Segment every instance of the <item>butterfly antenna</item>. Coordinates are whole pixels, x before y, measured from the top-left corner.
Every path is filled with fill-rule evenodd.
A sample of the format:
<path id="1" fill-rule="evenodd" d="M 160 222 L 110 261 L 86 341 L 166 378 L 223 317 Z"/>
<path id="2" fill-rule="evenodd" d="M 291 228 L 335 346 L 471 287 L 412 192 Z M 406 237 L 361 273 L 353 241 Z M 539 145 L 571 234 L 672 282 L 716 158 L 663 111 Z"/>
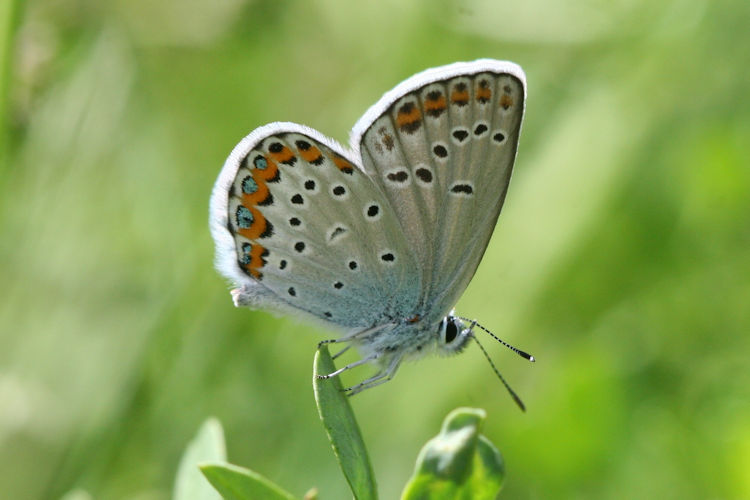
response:
<path id="1" fill-rule="evenodd" d="M 474 339 L 488 361 L 492 368 L 495 373 L 520 409 L 525 412 L 526 410 L 525 406 L 521 399 L 509 385 L 496 367 L 492 360 L 485 349 L 476 337 L 475 335 L 472 335 Z"/>
<path id="2" fill-rule="evenodd" d="M 535 362 L 535 357 L 532 355 L 509 344 L 498 337 L 489 330 L 476 322 L 475 320 L 470 320 L 466 318 L 462 317 L 456 317 L 459 319 L 472 324 L 472 328 L 475 325 L 487 333 L 500 343 L 522 357 L 530 361 L 531 362 Z"/>

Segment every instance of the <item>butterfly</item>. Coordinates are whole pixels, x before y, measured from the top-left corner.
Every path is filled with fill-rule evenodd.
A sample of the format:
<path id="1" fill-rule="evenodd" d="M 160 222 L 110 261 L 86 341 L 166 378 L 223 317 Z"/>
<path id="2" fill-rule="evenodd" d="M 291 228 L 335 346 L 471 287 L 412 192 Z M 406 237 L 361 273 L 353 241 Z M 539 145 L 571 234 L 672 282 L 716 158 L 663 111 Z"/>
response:
<path id="1" fill-rule="evenodd" d="M 349 149 L 311 128 L 293 123 L 277 122 L 261 126 L 244 138 L 231 152 L 215 184 L 210 201 L 210 228 L 216 246 L 216 268 L 237 287 L 231 291 L 234 304 L 307 318 L 344 333 L 336 342 L 346 342 L 357 347 L 363 357 L 326 376 L 330 377 L 364 363 L 376 363 L 379 372 L 347 390 L 353 394 L 391 379 L 403 360 L 431 353 L 458 354 L 473 336 L 475 323 L 455 315 L 452 309 L 474 275 L 489 242 L 509 186 L 525 106 L 526 84 L 523 69 L 511 62 L 483 59 L 428 69 L 405 80 L 383 96 L 353 127 Z M 518 403 L 523 404 L 500 377 Z M 512 348 L 532 361 L 534 357 Z"/>

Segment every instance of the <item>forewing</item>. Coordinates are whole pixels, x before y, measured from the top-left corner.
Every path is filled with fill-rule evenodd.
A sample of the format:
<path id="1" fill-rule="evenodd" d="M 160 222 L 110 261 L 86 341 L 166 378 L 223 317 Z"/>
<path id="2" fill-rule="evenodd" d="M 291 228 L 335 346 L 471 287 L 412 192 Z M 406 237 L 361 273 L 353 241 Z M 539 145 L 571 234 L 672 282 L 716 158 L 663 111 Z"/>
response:
<path id="1" fill-rule="evenodd" d="M 516 64 L 490 60 L 481 60 L 470 63 L 459 63 L 429 70 L 407 80 L 385 95 L 360 121 L 354 129 L 352 143 L 360 152 L 364 168 L 382 188 L 422 269 L 421 301 L 444 312 L 452 307 L 474 274 L 488 243 L 505 198 L 515 157 L 524 108 L 525 76 Z"/>

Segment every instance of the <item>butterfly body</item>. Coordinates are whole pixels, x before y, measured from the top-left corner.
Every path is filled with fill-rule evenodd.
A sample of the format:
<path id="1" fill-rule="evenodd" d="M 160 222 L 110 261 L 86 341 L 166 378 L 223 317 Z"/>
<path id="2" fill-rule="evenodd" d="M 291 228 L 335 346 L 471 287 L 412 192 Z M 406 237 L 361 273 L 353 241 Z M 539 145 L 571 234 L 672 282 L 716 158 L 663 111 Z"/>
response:
<path id="1" fill-rule="evenodd" d="M 452 353 L 461 349 L 468 337 L 462 322 L 451 315 L 452 308 L 474 274 L 489 241 L 506 194 L 515 155 L 525 102 L 525 77 L 517 65 L 488 59 L 433 68 L 411 77 L 383 96 L 354 126 L 349 150 L 309 127 L 283 121 L 257 128 L 237 145 L 226 162 L 212 193 L 210 225 L 216 245 L 216 264 L 221 273 L 238 286 L 232 292 L 235 304 L 305 317 L 343 332 L 343 338 L 358 346 L 365 361 L 375 361 L 383 367 L 372 383 L 393 375 L 401 360 L 431 352 Z"/>

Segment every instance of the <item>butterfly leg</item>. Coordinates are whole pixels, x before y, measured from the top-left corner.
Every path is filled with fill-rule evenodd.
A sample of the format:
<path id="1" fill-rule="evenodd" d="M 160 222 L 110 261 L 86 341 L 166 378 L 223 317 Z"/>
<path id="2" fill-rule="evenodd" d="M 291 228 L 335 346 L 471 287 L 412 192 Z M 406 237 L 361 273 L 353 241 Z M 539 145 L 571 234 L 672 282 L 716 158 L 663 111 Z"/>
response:
<path id="1" fill-rule="evenodd" d="M 345 371 L 353 368 L 370 362 L 376 360 L 379 356 L 378 352 L 371 355 L 351 363 L 328 374 L 318 375 L 317 376 L 318 379 L 328 379 L 338 375 Z"/>
<path id="2" fill-rule="evenodd" d="M 348 342 L 354 340 L 359 337 L 365 336 L 390 326 L 391 325 L 378 325 L 373 327 L 353 332 L 337 339 L 330 339 L 324 340 L 318 343 L 318 348 L 328 344 Z M 337 356 L 343 352 L 343 351 L 335 355 Z"/>
<path id="3" fill-rule="evenodd" d="M 375 375 L 351 387 L 343 389 L 350 396 L 352 396 L 367 389 L 383 384 L 391 380 L 395 374 L 400 364 L 401 360 L 400 358 L 394 358 L 387 368 L 386 368 Z"/>
<path id="4" fill-rule="evenodd" d="M 351 345 L 348 345 L 338 352 L 336 354 L 332 355 L 332 359 L 334 360 L 336 359 L 347 351 L 351 348 Z"/>
<path id="5" fill-rule="evenodd" d="M 318 349 L 319 349 L 324 345 L 338 343 L 340 343 L 354 339 L 345 337 L 338 339 L 330 339 L 319 342 Z M 343 354 L 350 349 L 351 345 L 348 345 L 338 352 L 332 355 L 332 359 L 334 360 Z"/>

